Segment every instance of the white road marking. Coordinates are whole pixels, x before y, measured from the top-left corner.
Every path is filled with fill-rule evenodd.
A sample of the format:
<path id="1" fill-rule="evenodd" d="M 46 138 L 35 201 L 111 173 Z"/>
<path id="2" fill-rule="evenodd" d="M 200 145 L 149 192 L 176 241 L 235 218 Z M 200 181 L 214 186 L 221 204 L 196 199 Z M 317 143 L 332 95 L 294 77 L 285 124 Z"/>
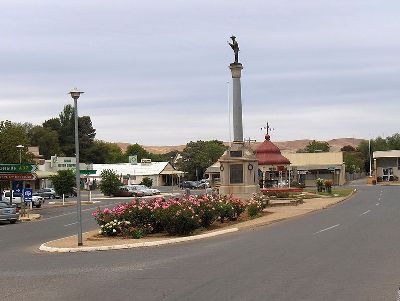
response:
<path id="1" fill-rule="evenodd" d="M 64 227 L 65 227 L 77 224 L 79 222 L 75 222 L 73 223 L 72 223 L 64 225 Z"/>
<path id="2" fill-rule="evenodd" d="M 71 215 L 75 215 L 77 214 L 76 211 L 75 212 L 71 212 L 49 217 L 40 219 L 35 222 L 39 222 L 48 220 L 60 217 Z M 82 212 L 93 210 L 93 211 L 97 209 L 98 207 L 99 206 L 95 207 L 94 207 L 83 209 Z M 112 205 L 115 203 L 111 203 L 108 205 Z M 106 205 L 102 206 L 100 207 L 106 207 Z"/>
<path id="3" fill-rule="evenodd" d="M 323 229 L 314 233 L 313 234 L 313 235 L 326 231 L 334 228 L 340 226 L 340 224 L 336 224 L 336 225 Z"/>
<path id="4" fill-rule="evenodd" d="M 365 211 L 364 213 L 360 214 L 360 216 L 364 215 L 372 211 L 370 210 Z"/>
<path id="5" fill-rule="evenodd" d="M 376 202 L 376 206 L 379 206 L 380 205 L 379 201 L 377 204 Z"/>

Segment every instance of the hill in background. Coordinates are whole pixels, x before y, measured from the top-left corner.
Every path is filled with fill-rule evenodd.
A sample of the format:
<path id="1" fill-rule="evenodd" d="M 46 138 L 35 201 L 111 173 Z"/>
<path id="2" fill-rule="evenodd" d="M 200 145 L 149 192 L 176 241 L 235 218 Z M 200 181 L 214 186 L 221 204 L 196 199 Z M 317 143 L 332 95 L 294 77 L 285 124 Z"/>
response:
<path id="1" fill-rule="evenodd" d="M 303 140 L 283 141 L 272 141 L 275 145 L 279 147 L 281 151 L 290 152 L 294 153 L 300 149 L 304 149 L 309 143 L 314 141 L 309 139 L 301 139 Z M 330 151 L 334 152 L 339 151 L 343 146 L 350 145 L 356 148 L 363 139 L 351 138 L 338 138 L 327 141 L 331 147 Z M 185 148 L 185 145 L 167 146 L 149 146 L 143 145 L 143 147 L 149 152 L 157 154 L 161 154 L 176 150 L 180 152 Z M 123 152 L 125 152 L 130 143 L 117 143 Z M 253 149 L 258 148 L 256 147 L 264 141 L 251 143 Z M 226 146 L 230 143 L 225 142 Z"/>

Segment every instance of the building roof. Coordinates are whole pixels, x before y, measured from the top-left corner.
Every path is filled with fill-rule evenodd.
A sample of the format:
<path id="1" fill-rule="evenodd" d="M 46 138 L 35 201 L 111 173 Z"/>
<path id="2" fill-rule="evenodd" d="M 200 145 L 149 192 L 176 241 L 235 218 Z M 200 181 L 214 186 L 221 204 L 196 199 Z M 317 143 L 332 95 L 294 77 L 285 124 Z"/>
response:
<path id="1" fill-rule="evenodd" d="M 287 165 L 292 163 L 287 158 L 282 155 L 280 149 L 276 146 L 270 141 L 270 136 L 267 134 L 265 137 L 265 141 L 260 145 L 257 147 L 256 151 L 256 155 L 258 162 L 259 165 Z"/>
<path id="2" fill-rule="evenodd" d="M 373 158 L 377 158 L 400 157 L 400 150 L 390 150 L 388 151 L 377 151 L 373 152 Z"/>
<path id="3" fill-rule="evenodd" d="M 93 170 L 96 170 L 96 174 L 91 176 L 100 177 L 101 172 L 106 169 L 110 169 L 114 171 L 118 174 L 126 175 L 145 176 L 164 174 L 183 174 L 183 172 L 174 169 L 169 162 L 153 162 L 149 163 L 139 163 L 135 165 L 129 163 L 109 164 L 93 164 Z"/>
<path id="4" fill-rule="evenodd" d="M 212 165 L 207 168 L 205 172 L 206 174 L 209 173 L 220 173 L 220 165 L 221 165 L 219 161 L 216 162 Z"/>
<path id="5" fill-rule="evenodd" d="M 328 167 L 341 166 L 343 163 L 343 152 L 321 152 L 319 153 L 284 153 L 285 156 L 291 161 L 291 165 L 297 167 L 308 167 L 311 169 L 323 169 L 323 167 L 330 168 Z"/>

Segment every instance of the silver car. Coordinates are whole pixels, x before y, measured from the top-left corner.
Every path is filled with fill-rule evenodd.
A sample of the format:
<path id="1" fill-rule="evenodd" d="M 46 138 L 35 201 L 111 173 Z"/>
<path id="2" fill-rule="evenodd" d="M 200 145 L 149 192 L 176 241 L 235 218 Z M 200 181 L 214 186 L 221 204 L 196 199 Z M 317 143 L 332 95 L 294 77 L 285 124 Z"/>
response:
<path id="1" fill-rule="evenodd" d="M 0 202 L 0 221 L 8 221 L 13 224 L 19 219 L 19 212 L 17 212 L 17 207 L 6 202 Z"/>

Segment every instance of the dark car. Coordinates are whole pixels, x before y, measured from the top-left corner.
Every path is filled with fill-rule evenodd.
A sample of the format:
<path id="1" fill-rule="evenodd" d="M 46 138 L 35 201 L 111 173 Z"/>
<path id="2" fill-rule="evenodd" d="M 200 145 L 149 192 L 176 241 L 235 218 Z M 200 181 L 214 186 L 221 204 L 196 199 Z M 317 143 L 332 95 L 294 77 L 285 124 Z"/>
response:
<path id="1" fill-rule="evenodd" d="M 13 224 L 14 223 L 19 219 L 19 214 L 18 210 L 15 205 L 11 205 L 7 202 L 0 202 L 0 221 L 8 221 Z"/>
<path id="2" fill-rule="evenodd" d="M 45 199 L 55 199 L 56 197 L 56 193 L 54 189 L 50 188 L 44 188 L 37 191 L 37 194 Z"/>
<path id="3" fill-rule="evenodd" d="M 196 189 L 198 187 L 198 183 L 195 181 L 185 181 L 181 182 L 179 186 L 183 189 L 187 188 L 192 189 Z"/>
<path id="4" fill-rule="evenodd" d="M 118 197 L 130 197 L 135 196 L 134 192 L 126 187 L 119 187 L 117 191 L 113 194 L 113 196 Z"/>

